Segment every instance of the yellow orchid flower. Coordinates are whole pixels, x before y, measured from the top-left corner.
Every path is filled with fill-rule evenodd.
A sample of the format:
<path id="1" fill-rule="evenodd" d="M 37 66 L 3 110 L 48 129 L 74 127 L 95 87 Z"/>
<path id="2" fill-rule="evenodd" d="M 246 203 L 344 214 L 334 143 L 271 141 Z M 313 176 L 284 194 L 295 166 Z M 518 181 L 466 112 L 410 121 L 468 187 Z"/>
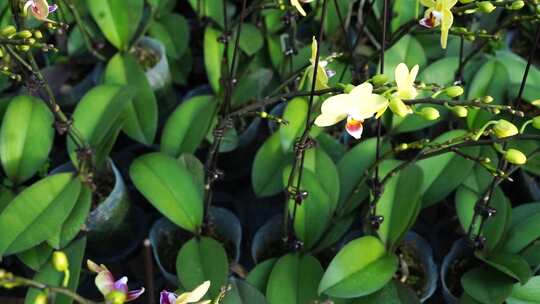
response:
<path id="1" fill-rule="evenodd" d="M 58 6 L 56 5 L 49 5 L 46 0 L 27 0 L 24 5 L 23 12 L 26 14 L 30 13 L 32 15 L 37 19 L 41 21 L 51 22 L 54 23 L 54 21 L 48 19 L 49 14 L 57 10 Z"/>
<path id="2" fill-rule="evenodd" d="M 321 114 L 315 119 L 315 126 L 324 127 L 334 125 L 347 118 L 346 130 L 350 135 L 357 139 L 361 137 L 363 129 L 363 121 L 372 117 L 379 118 L 388 106 L 388 100 L 380 95 L 372 93 L 374 87 L 369 83 L 364 83 L 355 87 L 350 93 L 340 94 L 331 97 L 324 101 L 321 107 Z"/>
<path id="3" fill-rule="evenodd" d="M 173 293 L 165 291 L 162 291 L 160 295 L 160 304 L 187 304 L 191 303 L 196 304 L 208 304 L 212 302 L 210 300 L 200 301 L 205 295 L 208 291 L 210 287 L 210 281 L 206 281 L 200 285 L 192 291 L 183 293 L 181 295 L 177 296 Z"/>
<path id="4" fill-rule="evenodd" d="M 291 5 L 295 7 L 299 13 L 303 16 L 306 16 L 306 13 L 302 6 L 300 2 L 307 3 L 314 1 L 312 0 L 290 0 Z"/>
<path id="5" fill-rule="evenodd" d="M 419 70 L 419 66 L 415 65 L 409 72 L 409 70 L 405 63 L 400 63 L 395 70 L 395 79 L 397 86 L 397 91 L 391 96 L 393 97 L 390 102 L 390 107 L 393 113 L 400 117 L 404 117 L 409 114 L 413 112 L 411 108 L 403 103 L 402 99 L 414 99 L 418 94 L 418 93 L 414 85 L 415 80 Z"/>
<path id="6" fill-rule="evenodd" d="M 317 71 L 317 77 L 315 85 L 316 90 L 328 89 L 328 83 L 329 77 L 326 70 L 327 61 L 323 60 L 319 60 Z M 315 67 L 316 59 L 316 55 L 318 47 L 317 40 L 313 36 L 312 45 L 312 52 L 310 60 L 311 65 L 308 69 L 309 74 L 313 77 L 313 72 Z"/>
<path id="7" fill-rule="evenodd" d="M 420 24 L 428 28 L 433 28 L 441 25 L 441 45 L 444 50 L 447 46 L 448 33 L 453 23 L 453 15 L 451 10 L 456 4 L 458 0 L 420 0 L 421 4 L 429 8 L 425 12 L 424 18 L 420 20 Z"/>

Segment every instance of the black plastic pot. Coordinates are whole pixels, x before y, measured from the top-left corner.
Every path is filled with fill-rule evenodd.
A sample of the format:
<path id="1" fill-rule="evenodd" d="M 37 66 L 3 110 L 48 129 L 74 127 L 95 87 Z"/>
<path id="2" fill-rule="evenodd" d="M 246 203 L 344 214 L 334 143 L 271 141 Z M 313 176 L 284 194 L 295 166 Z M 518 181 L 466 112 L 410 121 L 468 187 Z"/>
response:
<path id="1" fill-rule="evenodd" d="M 426 283 L 419 297 L 421 302 L 423 303 L 429 299 L 434 293 L 437 287 L 438 277 L 438 271 L 437 266 L 434 261 L 433 255 L 433 251 L 431 247 L 427 241 L 423 237 L 412 231 L 406 232 L 406 234 L 401 244 L 412 247 L 417 255 L 422 265 L 422 267 L 426 272 Z"/>
<path id="2" fill-rule="evenodd" d="M 167 266 L 166 264 L 176 263 L 176 255 L 184 243 L 193 237 L 191 233 L 182 229 L 164 217 L 156 221 L 151 228 L 149 238 L 151 243 L 154 256 L 158 266 L 161 272 L 167 281 L 174 286 L 178 286 L 178 279 L 175 273 L 175 268 L 171 265 Z M 212 207 L 210 211 L 210 215 L 213 219 L 217 233 L 227 241 L 231 243 L 234 247 L 233 256 L 228 257 L 233 261 L 238 262 L 240 255 L 240 248 L 242 237 L 242 231 L 240 222 L 234 214 L 227 209 L 216 207 Z M 166 258 L 164 253 L 159 251 L 165 248 L 173 253 L 174 261 L 165 261 Z M 170 259 L 173 257 L 167 257 Z"/>
<path id="3" fill-rule="evenodd" d="M 153 67 L 149 69 L 145 73 L 147 78 L 150 85 L 154 91 L 158 91 L 162 90 L 166 88 L 170 85 L 171 81 L 171 75 L 166 53 L 165 47 L 161 41 L 148 37 L 144 37 L 138 42 L 138 46 L 149 48 L 153 50 L 159 54 L 160 58 L 157 64 Z"/>
<path id="4" fill-rule="evenodd" d="M 279 214 L 273 217 L 269 220 L 262 226 L 258 229 L 254 236 L 252 243 L 251 250 L 251 255 L 255 265 L 264 260 L 264 253 L 272 247 L 277 243 L 282 240 L 283 226 L 283 216 Z"/>
<path id="5" fill-rule="evenodd" d="M 442 285 L 442 292 L 446 303 L 451 304 L 457 304 L 459 301 L 459 295 L 454 295 L 450 290 L 447 283 L 447 277 L 449 269 L 453 262 L 459 259 L 469 256 L 473 255 L 473 250 L 469 243 L 466 239 L 458 239 L 453 245 L 449 253 L 444 257 L 440 273 Z"/>

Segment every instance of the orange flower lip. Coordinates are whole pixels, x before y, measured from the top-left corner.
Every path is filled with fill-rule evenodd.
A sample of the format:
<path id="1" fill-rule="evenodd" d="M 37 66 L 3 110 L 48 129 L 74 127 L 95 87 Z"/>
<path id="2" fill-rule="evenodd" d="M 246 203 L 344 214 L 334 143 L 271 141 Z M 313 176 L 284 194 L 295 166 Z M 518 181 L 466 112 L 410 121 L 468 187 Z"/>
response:
<path id="1" fill-rule="evenodd" d="M 356 120 L 352 118 L 350 118 L 347 120 L 346 129 L 350 131 L 350 132 L 354 132 L 358 131 L 363 128 L 363 124 L 362 126 L 363 121 L 361 120 Z"/>

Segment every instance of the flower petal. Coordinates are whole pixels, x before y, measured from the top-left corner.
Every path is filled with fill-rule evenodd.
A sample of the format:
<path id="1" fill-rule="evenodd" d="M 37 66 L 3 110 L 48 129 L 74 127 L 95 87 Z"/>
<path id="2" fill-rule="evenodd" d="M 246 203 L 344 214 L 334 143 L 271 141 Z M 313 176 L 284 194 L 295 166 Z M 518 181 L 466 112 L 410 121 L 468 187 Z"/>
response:
<path id="1" fill-rule="evenodd" d="M 372 93 L 373 88 L 372 84 L 368 83 L 369 82 L 365 82 L 357 86 L 352 90 L 351 89 L 350 95 L 354 97 L 359 96 L 367 95 Z"/>
<path id="2" fill-rule="evenodd" d="M 208 291 L 210 287 L 210 281 L 206 281 L 200 285 L 191 292 L 188 297 L 187 300 L 188 303 L 196 302 L 202 299 Z"/>
<path id="3" fill-rule="evenodd" d="M 102 271 L 96 276 L 95 280 L 95 284 L 98 289 L 102 295 L 106 296 L 107 295 L 112 291 L 114 290 L 115 282 L 114 283 L 114 278 L 111 273 L 112 272 L 106 271 Z"/>
<path id="4" fill-rule="evenodd" d="M 321 113 L 326 115 L 337 116 L 341 116 L 347 113 L 352 99 L 352 95 L 346 94 L 338 94 L 330 97 L 324 101 L 321 107 Z"/>
<path id="5" fill-rule="evenodd" d="M 299 2 L 299 0 L 290 0 L 292 6 L 294 6 L 302 16 L 306 16 L 306 14 L 305 10 L 304 10 Z"/>
<path id="6" fill-rule="evenodd" d="M 347 114 L 343 114 L 339 116 L 324 114 L 320 114 L 316 119 L 314 123 L 319 127 L 326 127 L 334 125 L 338 123 L 347 117 Z"/>
<path id="7" fill-rule="evenodd" d="M 398 89 L 406 88 L 409 84 L 409 70 L 405 63 L 400 63 L 395 69 L 395 79 Z"/>
<path id="8" fill-rule="evenodd" d="M 108 269 L 103 265 L 99 265 L 94 262 L 90 260 L 87 260 L 87 266 L 89 270 L 95 273 L 99 273 L 104 271 L 108 271 Z"/>
<path id="9" fill-rule="evenodd" d="M 363 131 L 363 128 L 362 121 L 359 121 L 353 118 L 350 117 L 347 119 L 346 130 L 350 135 L 356 139 L 360 139 L 362 135 Z"/>
<path id="10" fill-rule="evenodd" d="M 434 0 L 420 0 L 420 3 L 424 6 L 432 8 L 435 7 L 436 3 Z"/>
<path id="11" fill-rule="evenodd" d="M 145 291 L 145 288 L 139 288 L 141 289 L 130 291 L 127 294 L 126 302 L 129 302 L 134 300 L 141 296 Z M 172 304 L 175 302 L 171 302 L 171 304 Z"/>
<path id="12" fill-rule="evenodd" d="M 441 45 L 444 50 L 445 48 L 446 50 L 449 31 L 453 23 L 453 16 L 450 10 L 446 9 L 442 12 L 441 33 Z"/>
<path id="13" fill-rule="evenodd" d="M 116 291 L 123 292 L 121 293 L 127 294 L 128 292 L 128 284 L 127 286 L 128 278 L 125 276 L 115 282 L 114 283 L 113 289 Z"/>
<path id="14" fill-rule="evenodd" d="M 176 295 L 175 294 L 164 290 L 160 294 L 160 304 L 175 304 L 176 299 Z"/>
<path id="15" fill-rule="evenodd" d="M 381 112 L 384 108 L 388 106 L 388 100 L 382 96 L 377 94 L 369 94 L 356 101 L 354 105 L 351 105 L 350 110 L 348 114 L 353 117 L 357 120 L 362 120 L 367 119 L 373 117 L 377 113 Z"/>
<path id="16" fill-rule="evenodd" d="M 457 4 L 458 0 L 442 0 L 443 2 L 443 6 L 448 9 L 451 9 L 452 8 Z"/>
<path id="17" fill-rule="evenodd" d="M 408 79 L 410 87 L 411 86 L 413 86 L 416 78 L 418 74 L 419 70 L 419 66 L 418 64 L 414 66 L 410 71 Z"/>

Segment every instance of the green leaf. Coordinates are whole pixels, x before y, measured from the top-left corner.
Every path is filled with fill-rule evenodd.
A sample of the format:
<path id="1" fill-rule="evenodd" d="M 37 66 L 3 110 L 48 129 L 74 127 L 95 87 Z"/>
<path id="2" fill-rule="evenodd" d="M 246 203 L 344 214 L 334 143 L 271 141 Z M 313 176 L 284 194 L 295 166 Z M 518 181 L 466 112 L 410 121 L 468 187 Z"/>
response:
<path id="1" fill-rule="evenodd" d="M 178 158 L 178 162 L 187 169 L 187 170 L 191 175 L 201 193 L 201 197 L 203 197 L 204 189 L 205 177 L 204 166 L 199 159 L 195 156 L 191 154 L 187 153 L 182 153 Z"/>
<path id="2" fill-rule="evenodd" d="M 227 292 L 221 303 L 226 304 L 250 304 L 254 303 L 261 304 L 266 304 L 266 300 L 263 294 L 257 290 L 254 286 L 242 280 L 234 278 L 231 278 L 229 281 L 231 288 L 231 290 Z"/>
<path id="3" fill-rule="evenodd" d="M 223 1 L 210 1 L 188 0 L 192 8 L 199 17 L 208 17 L 215 21 L 219 25 L 222 27 L 224 26 L 223 9 Z M 229 8 L 229 14 L 233 13 Z"/>
<path id="4" fill-rule="evenodd" d="M 242 105 L 251 100 L 256 100 L 262 98 L 262 93 L 264 89 L 268 86 L 273 77 L 273 71 L 269 69 L 257 67 L 256 69 L 246 71 L 240 79 L 234 89 L 232 96 L 232 106 L 237 107 Z"/>
<path id="5" fill-rule="evenodd" d="M 540 238 L 540 203 L 536 203 L 532 204 L 528 204 L 519 206 L 512 211 L 512 222 L 507 235 L 504 245 L 504 250 L 513 253 L 519 253 L 536 240 Z"/>
<path id="6" fill-rule="evenodd" d="M 81 189 L 81 182 L 70 173 L 63 173 L 50 176 L 43 179 L 22 191 L 4 210 L 0 215 L 0 231 L 2 231 L 2 238 L 0 238 L 0 256 L 11 254 L 23 251 L 43 242 L 56 233 L 69 214 L 76 202 Z"/>
<path id="7" fill-rule="evenodd" d="M 349 13 L 349 9 L 352 8 L 352 1 L 348 0 L 339 0 L 335 1 L 331 1 L 328 3 L 325 22 L 324 23 L 324 31 L 327 35 L 332 36 L 337 34 L 335 33 L 342 33 L 342 30 L 340 22 L 340 16 L 344 22 L 348 22 L 346 19 Z M 339 10 L 340 15 L 338 13 L 338 6 Z M 320 11 L 322 12 L 322 8 Z"/>
<path id="8" fill-rule="evenodd" d="M 186 53 L 190 38 L 190 27 L 185 17 L 179 14 L 171 13 L 160 17 L 157 21 L 153 21 L 149 29 L 149 35 L 161 41 L 165 47 L 167 56 L 175 59 L 179 59 Z"/>
<path id="9" fill-rule="evenodd" d="M 109 62 L 105 71 L 104 77 L 104 81 L 109 84 L 128 85 L 134 96 L 130 103 L 125 106 L 126 119 L 123 126 L 123 130 L 129 137 L 146 145 L 151 145 L 154 141 L 157 129 L 158 115 L 158 107 L 156 98 L 143 69 L 137 62 L 135 58 L 129 54 L 123 55 L 118 52 Z"/>
<path id="10" fill-rule="evenodd" d="M 415 0 L 407 0 L 403 1 L 397 1 L 393 2 L 393 6 L 392 11 L 394 15 L 391 20 L 391 27 L 392 31 L 396 31 L 403 25 L 412 20 L 416 18 L 421 6 L 419 2 Z"/>
<path id="11" fill-rule="evenodd" d="M 15 196 L 15 193 L 10 189 L 1 185 L 0 186 L 0 213 L 7 207 Z"/>
<path id="12" fill-rule="evenodd" d="M 384 245 L 380 240 L 372 236 L 367 236 L 356 239 L 350 242 L 342 249 L 338 253 L 331 262 L 324 275 L 321 281 L 318 289 L 319 293 L 341 298 L 353 298 L 368 295 L 382 288 L 388 283 L 396 271 L 398 266 L 398 259 L 394 254 L 386 252 Z"/>
<path id="13" fill-rule="evenodd" d="M 324 249 L 329 247 L 337 243 L 349 230 L 353 223 L 355 219 L 355 215 L 352 214 L 337 220 L 333 219 L 329 227 L 327 232 L 323 235 L 322 239 L 318 242 L 317 247 L 312 251 L 317 252 Z"/>
<path id="14" fill-rule="evenodd" d="M 377 205 L 377 213 L 385 218 L 377 232 L 379 236 L 388 248 L 395 248 L 407 231 L 411 228 L 415 221 L 421 208 L 421 189 L 423 178 L 423 171 L 416 165 L 409 165 L 395 176 L 390 178 L 384 187 L 384 191 Z M 384 176 L 394 168 L 396 162 L 383 162 L 380 167 L 381 172 L 381 176 Z"/>
<path id="15" fill-rule="evenodd" d="M 239 42 L 239 46 L 248 56 L 252 56 L 258 52 L 263 46 L 263 37 L 261 33 L 258 28 L 254 25 L 250 23 L 244 23 L 242 26 L 240 38 Z"/>
<path id="16" fill-rule="evenodd" d="M 124 87 L 116 85 L 101 85 L 94 88 L 87 93 L 78 104 L 73 114 L 73 124 L 93 150 L 94 159 L 96 167 L 101 168 L 105 165 L 106 160 L 121 129 L 124 121 L 123 115 L 124 111 L 132 96 L 128 90 Z M 78 148 L 70 137 L 68 137 L 67 145 L 71 160 L 74 164 L 78 164 L 76 149 Z"/>
<path id="17" fill-rule="evenodd" d="M 22 183 L 32 177 L 43 165 L 47 159 L 52 146 L 54 135 L 54 131 L 53 127 L 54 117 L 43 101 L 37 98 L 29 96 L 19 95 L 10 102 L 3 119 L 0 134 L 0 157 L 4 171 L 10 180 L 16 184 Z"/>
<path id="18" fill-rule="evenodd" d="M 64 247 L 74 239 L 81 230 L 90 211 L 92 200 L 92 193 L 91 189 L 84 185 L 83 185 L 76 203 L 68 217 L 57 232 L 57 233 L 47 240 L 48 244 L 56 249 L 59 249 Z"/>
<path id="19" fill-rule="evenodd" d="M 540 276 L 536 276 L 532 278 L 526 283 L 528 284 L 522 285 L 518 283 L 514 284 L 510 297 L 506 299 L 506 304 L 536 304 L 540 302 Z"/>
<path id="20" fill-rule="evenodd" d="M 136 159 L 131 165 L 129 171 L 130 176 L 135 186 L 144 196 L 153 205 L 165 216 L 173 222 L 183 228 L 194 233 L 198 232 L 202 223 L 203 213 L 203 205 L 201 193 L 194 179 L 187 169 L 183 166 L 175 159 L 162 153 L 150 153 Z"/>
<path id="21" fill-rule="evenodd" d="M 330 207 L 330 214 L 333 214 L 337 207 L 338 199 L 339 199 L 340 183 L 339 174 L 336 166 L 332 160 L 324 150 L 320 148 L 314 148 L 306 151 L 304 164 L 304 168 L 314 173 L 322 188 L 326 193 L 328 195 Z"/>
<path id="22" fill-rule="evenodd" d="M 280 192 L 284 187 L 282 181 L 282 176 L 284 168 L 292 162 L 292 154 L 283 152 L 280 138 L 280 134 L 276 132 L 266 140 L 264 144 L 259 149 L 256 154 L 253 164 L 251 180 L 255 194 L 259 197 L 271 196 Z"/>
<path id="23" fill-rule="evenodd" d="M 506 67 L 509 81 L 513 84 L 520 84 L 522 80 L 527 64 L 527 60 L 521 57 L 517 54 L 509 50 L 500 50 L 495 52 L 496 56 L 500 63 Z M 530 69 L 527 80 L 528 85 L 540 86 L 540 71 L 537 67 L 533 65 Z"/>
<path id="24" fill-rule="evenodd" d="M 117 49 L 123 50 L 127 50 L 131 39 L 136 31 L 142 16 L 144 1 L 142 0 L 127 0 L 123 1 L 111 0 L 86 0 L 90 13 L 109 42 L 114 45 Z"/>
<path id="25" fill-rule="evenodd" d="M 272 258 L 266 260 L 263 262 L 256 265 L 250 272 L 246 278 L 246 281 L 256 287 L 261 293 L 266 294 L 266 290 L 268 281 L 273 268 L 276 263 L 278 259 L 276 258 Z"/>
<path id="26" fill-rule="evenodd" d="M 470 173 L 473 168 L 475 163 L 453 152 L 449 152 L 437 156 L 418 161 L 417 164 L 424 172 L 424 177 L 421 191 L 423 194 L 423 207 L 427 207 L 439 202 L 455 190 Z M 434 140 L 433 143 L 442 143 L 452 139 L 460 137 L 467 133 L 463 130 L 454 130 L 445 133 Z M 461 149 L 460 151 L 472 157 L 478 157 L 480 150 L 477 146 L 471 148 Z"/>
<path id="27" fill-rule="evenodd" d="M 496 252 L 486 257 L 480 254 L 475 255 L 485 262 L 498 270 L 515 279 L 520 281 L 521 284 L 525 284 L 532 276 L 531 270 L 525 259 L 520 256 L 516 254 L 501 252 Z"/>
<path id="28" fill-rule="evenodd" d="M 479 267 L 468 271 L 462 276 L 461 281 L 462 286 L 466 293 L 478 301 L 485 304 L 501 303 L 511 294 L 513 282 L 510 278 L 498 271 L 487 267 Z"/>
<path id="29" fill-rule="evenodd" d="M 284 125 L 281 125 L 278 131 L 281 141 L 281 145 L 284 152 L 288 152 L 291 151 L 298 137 L 300 137 L 303 132 L 305 128 L 305 121 L 307 117 L 308 108 L 308 104 L 306 99 L 301 97 L 297 97 L 289 101 L 286 106 L 283 115 L 284 120 L 288 121 L 288 124 Z"/>
<path id="30" fill-rule="evenodd" d="M 477 72 L 473 78 L 469 88 L 467 98 L 469 100 L 489 95 L 494 98 L 494 104 L 500 104 L 504 101 L 509 83 L 509 76 L 506 68 L 498 59 L 491 59 L 484 64 Z M 494 115 L 484 110 L 478 109 L 471 109 L 467 118 L 467 123 L 470 129 L 480 129 L 485 123 L 491 119 Z"/>
<path id="31" fill-rule="evenodd" d="M 459 66 L 459 57 L 446 57 L 432 63 L 421 71 L 419 75 L 418 79 L 426 83 L 432 83 L 437 84 L 441 86 L 445 86 L 449 85 L 453 83 L 455 78 L 455 74 Z"/>
<path id="32" fill-rule="evenodd" d="M 17 256 L 26 266 L 30 267 L 33 271 L 38 271 L 49 258 L 53 252 L 53 248 L 45 242 L 40 244 L 25 251 L 18 253 Z"/>
<path id="33" fill-rule="evenodd" d="M 486 237 L 486 244 L 484 250 L 488 253 L 493 251 L 496 247 L 500 245 L 504 238 L 510 223 L 511 210 L 510 203 L 501 190 L 497 187 L 494 192 L 491 202 L 491 206 L 497 210 L 497 215 L 487 219 L 483 230 L 482 235 Z M 475 204 L 479 199 L 481 195 L 463 186 L 457 189 L 455 198 L 456 210 L 459 220 L 465 232 L 468 231 L 470 225 L 473 217 Z"/>
<path id="34" fill-rule="evenodd" d="M 204 61 L 209 82 L 214 92 L 219 92 L 221 85 L 220 86 L 221 73 L 222 61 L 224 50 L 224 44 L 218 41 L 220 36 L 221 36 L 221 32 L 209 26 L 205 29 L 204 38 Z"/>
<path id="35" fill-rule="evenodd" d="M 422 46 L 417 40 L 417 39 L 409 35 L 405 35 L 395 44 L 391 48 L 386 51 L 385 58 L 385 68 L 386 74 L 390 80 L 390 81 L 394 80 L 394 70 L 399 63 L 405 63 L 410 69 L 417 64 L 421 67 L 426 65 L 427 59 L 424 50 Z"/>
<path id="36" fill-rule="evenodd" d="M 188 290 L 192 290 L 207 280 L 211 281 L 209 295 L 213 298 L 219 294 L 220 288 L 226 284 L 229 266 L 226 253 L 223 245 L 211 238 L 204 237 L 193 238 L 183 245 L 178 254 L 176 262 L 176 268 L 181 285 Z"/>
<path id="37" fill-rule="evenodd" d="M 177 157 L 183 153 L 194 153 L 197 149 L 202 141 L 205 137 L 212 123 L 216 110 L 217 104 L 213 96 L 205 95 L 193 97 L 181 103 L 169 117 L 164 127 L 161 142 L 161 151 L 173 157 Z"/>
<path id="38" fill-rule="evenodd" d="M 381 303 L 388 304 L 419 304 L 420 302 L 414 291 L 402 283 L 395 280 L 391 280 L 391 281 L 378 291 L 367 296 L 359 298 L 353 301 L 352 304 L 377 304 Z"/>
<path id="39" fill-rule="evenodd" d="M 82 238 L 73 242 L 62 251 L 67 255 L 69 263 L 70 279 L 67 288 L 71 290 L 76 290 L 79 285 L 79 279 L 86 246 L 86 238 Z M 34 277 L 33 280 L 54 286 L 60 287 L 64 278 L 64 274 L 56 270 L 51 261 L 44 265 Z M 29 289 L 25 299 L 25 304 L 34 304 L 36 296 L 41 292 L 35 289 Z M 74 303 L 72 299 L 63 295 L 57 295 L 54 304 L 69 304 Z"/>
<path id="40" fill-rule="evenodd" d="M 266 293 L 268 302 L 272 304 L 281 304 L 279 303 L 296 304 L 310 303 L 318 299 L 317 292 L 317 285 L 323 274 L 323 269 L 319 262 L 312 256 L 307 254 L 303 255 L 297 253 L 295 254 L 289 254 L 282 257 L 277 261 L 269 277 Z"/>

